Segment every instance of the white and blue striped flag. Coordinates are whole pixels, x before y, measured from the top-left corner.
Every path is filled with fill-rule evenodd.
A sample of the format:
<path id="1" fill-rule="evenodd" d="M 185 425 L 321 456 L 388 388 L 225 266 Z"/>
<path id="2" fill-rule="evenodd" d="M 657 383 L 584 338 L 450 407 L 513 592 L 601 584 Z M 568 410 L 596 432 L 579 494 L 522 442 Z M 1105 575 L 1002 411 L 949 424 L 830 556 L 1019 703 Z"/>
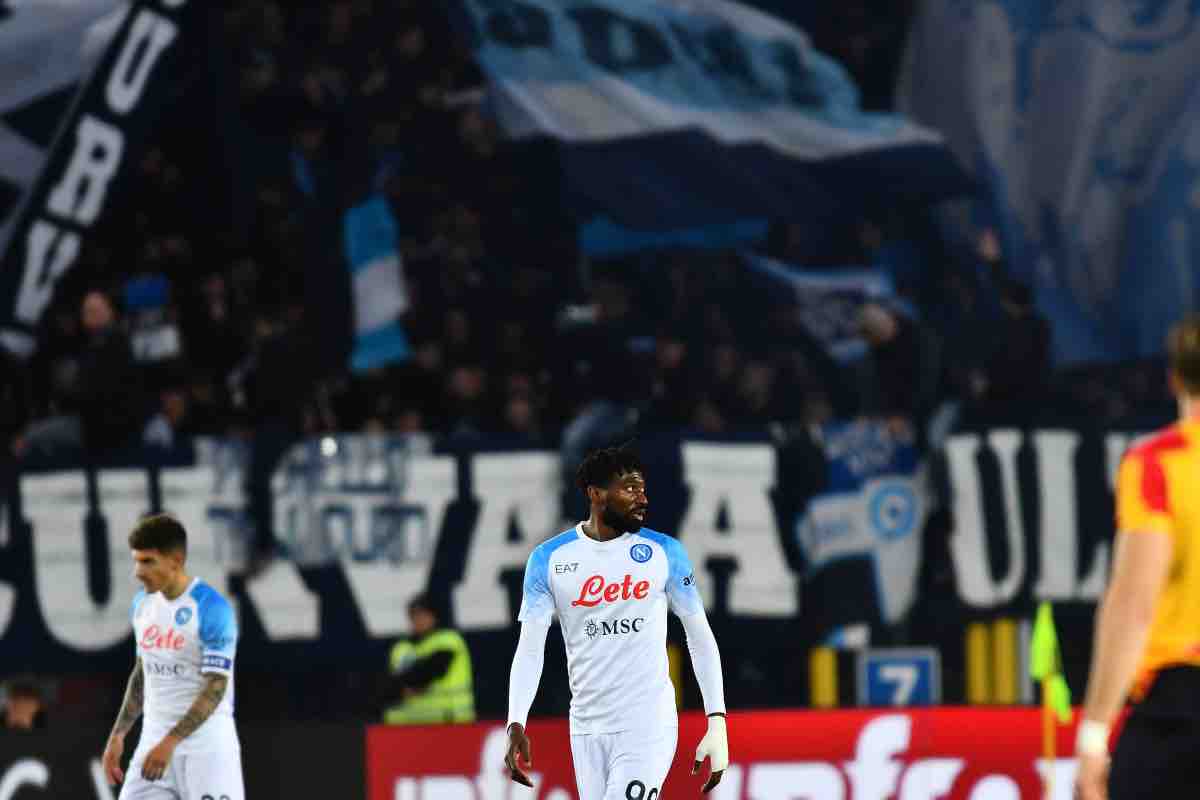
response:
<path id="1" fill-rule="evenodd" d="M 351 357 L 351 370 L 362 372 L 407 359 L 411 349 L 399 319 L 410 308 L 410 299 L 398 243 L 398 227 L 384 196 L 375 192 L 362 202 L 346 211 L 343 220 L 343 241 L 347 265 L 351 275 L 355 342 Z"/>

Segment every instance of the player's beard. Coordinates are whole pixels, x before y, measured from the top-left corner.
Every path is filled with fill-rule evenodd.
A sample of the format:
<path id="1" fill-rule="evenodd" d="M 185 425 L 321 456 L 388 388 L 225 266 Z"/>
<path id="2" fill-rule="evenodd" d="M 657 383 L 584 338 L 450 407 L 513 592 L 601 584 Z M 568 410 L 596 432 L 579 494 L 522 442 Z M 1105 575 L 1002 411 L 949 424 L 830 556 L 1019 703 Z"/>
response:
<path id="1" fill-rule="evenodd" d="M 601 520 L 604 524 L 620 533 L 630 533 L 638 531 L 642 528 L 642 523 L 631 515 L 626 515 L 617 511 L 610 506 L 606 506 L 601 515 Z"/>

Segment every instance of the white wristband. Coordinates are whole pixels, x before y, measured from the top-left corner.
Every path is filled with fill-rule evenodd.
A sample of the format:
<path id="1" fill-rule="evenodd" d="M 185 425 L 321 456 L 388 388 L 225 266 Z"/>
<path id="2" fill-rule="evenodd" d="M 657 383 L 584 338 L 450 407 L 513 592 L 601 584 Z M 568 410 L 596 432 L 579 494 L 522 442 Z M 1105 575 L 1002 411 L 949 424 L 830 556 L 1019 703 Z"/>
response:
<path id="1" fill-rule="evenodd" d="M 1088 719 L 1083 719 L 1078 727 L 1076 743 L 1076 755 L 1107 755 L 1110 726 L 1103 723 Z"/>

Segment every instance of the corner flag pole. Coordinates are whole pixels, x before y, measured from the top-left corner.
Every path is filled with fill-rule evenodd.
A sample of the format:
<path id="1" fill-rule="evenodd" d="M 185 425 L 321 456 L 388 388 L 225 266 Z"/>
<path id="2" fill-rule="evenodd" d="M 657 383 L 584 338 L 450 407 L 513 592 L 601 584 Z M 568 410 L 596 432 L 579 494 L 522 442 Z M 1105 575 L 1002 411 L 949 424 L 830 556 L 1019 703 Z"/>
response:
<path id="1" fill-rule="evenodd" d="M 1059 723 L 1066 724 L 1070 722 L 1072 715 L 1070 692 L 1062 672 L 1062 662 L 1050 603 L 1042 601 L 1039 605 L 1031 639 L 1030 654 L 1030 677 L 1040 682 L 1042 699 L 1042 712 L 1043 756 L 1045 760 L 1044 797 L 1048 800 L 1053 797 L 1053 780 L 1056 756 L 1057 733 L 1056 716 Z"/>
<path id="2" fill-rule="evenodd" d="M 1053 788 L 1056 754 L 1056 745 L 1057 735 L 1050 677 L 1048 676 L 1041 680 L 1043 757 L 1046 764 L 1044 783 L 1044 800 L 1052 800 L 1054 795 Z"/>

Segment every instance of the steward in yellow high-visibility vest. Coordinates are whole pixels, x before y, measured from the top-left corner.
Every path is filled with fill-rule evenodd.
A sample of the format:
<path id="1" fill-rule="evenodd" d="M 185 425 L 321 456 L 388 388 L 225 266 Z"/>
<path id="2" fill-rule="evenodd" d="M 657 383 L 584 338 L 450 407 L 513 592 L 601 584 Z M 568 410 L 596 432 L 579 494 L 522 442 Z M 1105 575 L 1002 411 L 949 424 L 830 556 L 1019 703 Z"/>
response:
<path id="1" fill-rule="evenodd" d="M 470 653 L 461 635 L 453 630 L 441 627 L 429 595 L 421 594 L 411 600 L 408 609 L 413 637 L 396 643 L 390 654 L 389 665 L 393 686 L 404 699 L 384 711 L 384 722 L 388 724 L 424 725 L 450 723 L 467 723 L 475 721 L 472 669 Z"/>

